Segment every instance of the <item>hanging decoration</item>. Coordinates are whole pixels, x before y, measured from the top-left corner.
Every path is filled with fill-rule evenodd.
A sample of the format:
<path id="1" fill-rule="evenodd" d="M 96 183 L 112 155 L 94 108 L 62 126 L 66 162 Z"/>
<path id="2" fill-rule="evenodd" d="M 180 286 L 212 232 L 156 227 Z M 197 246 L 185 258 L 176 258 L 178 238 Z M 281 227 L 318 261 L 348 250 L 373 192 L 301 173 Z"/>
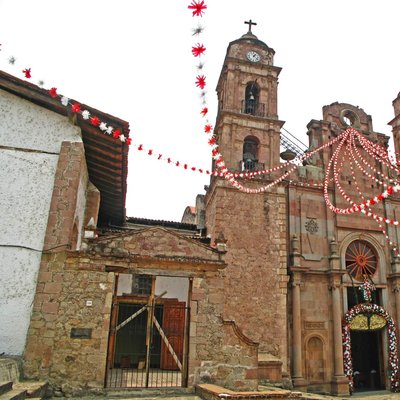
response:
<path id="1" fill-rule="evenodd" d="M 78 103 L 72 103 L 68 97 L 59 94 L 56 87 L 52 87 L 46 91 L 53 99 L 58 99 L 63 106 L 67 108 L 69 107 L 72 112 L 76 114 L 81 114 L 83 119 L 89 121 L 93 126 L 98 127 L 101 132 L 121 141 L 129 145 L 131 144 L 131 138 L 127 137 L 121 133 L 118 129 L 114 129 L 112 126 L 108 126 L 105 122 L 101 121 L 98 116 L 91 116 L 89 110 L 81 110 L 81 105 Z M 32 79 L 32 69 L 29 67 L 27 67 L 22 70 L 23 76 L 27 79 Z M 8 57 L 8 63 L 11 65 L 15 65 L 17 59 L 13 56 Z M 39 80 L 38 84 L 41 88 L 44 84 L 43 80 Z M 200 47 L 199 52 L 203 51 Z"/>
<path id="2" fill-rule="evenodd" d="M 355 306 L 345 314 L 342 333 L 343 343 L 344 372 L 349 381 L 350 392 L 354 392 L 354 373 L 352 363 L 351 351 L 350 328 L 351 321 L 357 316 L 361 314 L 365 314 L 371 316 L 375 314 L 385 319 L 387 323 L 388 351 L 389 357 L 389 375 L 391 390 L 397 392 L 400 390 L 399 362 L 398 353 L 398 344 L 396 328 L 395 324 L 393 320 L 383 307 L 369 303 L 363 303 Z"/>
<path id="3" fill-rule="evenodd" d="M 369 280 L 367 275 L 364 275 L 364 282 L 358 289 L 361 291 L 365 302 L 371 302 L 372 300 L 372 292 L 376 290 L 375 285 Z"/>

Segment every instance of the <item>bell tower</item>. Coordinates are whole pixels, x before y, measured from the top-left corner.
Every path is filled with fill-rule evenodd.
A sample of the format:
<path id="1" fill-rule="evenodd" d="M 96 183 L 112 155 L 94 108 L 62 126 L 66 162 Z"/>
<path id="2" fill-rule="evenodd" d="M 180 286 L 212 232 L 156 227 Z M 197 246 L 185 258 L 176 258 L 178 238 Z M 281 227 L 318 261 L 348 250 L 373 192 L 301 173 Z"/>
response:
<path id="1" fill-rule="evenodd" d="M 251 194 L 238 190 L 222 177 L 213 176 L 204 199 L 205 209 L 205 224 L 212 243 L 218 243 L 218 238 L 224 236 L 227 252 L 224 258 L 227 264 L 224 274 L 224 306 L 223 317 L 234 321 L 243 334 L 258 344 L 259 365 L 263 365 L 257 372 L 258 378 L 275 382 L 288 378 L 289 370 L 287 336 L 287 287 L 288 283 L 287 262 L 287 199 L 284 185 L 276 185 L 264 193 Z M 250 31 L 254 24 L 250 19 L 248 32 L 229 44 L 217 87 L 219 107 L 214 132 L 219 149 L 227 167 L 231 172 L 264 170 L 280 164 L 280 130 L 284 122 L 278 119 L 277 106 L 277 92 L 278 78 L 281 68 L 274 66 L 274 51 Z M 258 176 L 254 179 L 236 178 L 246 187 L 257 188 L 266 184 L 270 177 Z"/>
<path id="2" fill-rule="evenodd" d="M 285 122 L 278 120 L 277 103 L 277 95 L 278 77 L 281 69 L 273 64 L 275 51 L 253 34 L 251 30 L 255 23 L 250 20 L 245 22 L 249 27 L 248 32 L 238 39 L 229 44 L 223 66 L 217 86 L 218 102 L 218 115 L 214 132 L 216 136 L 220 151 L 223 155 L 228 169 L 232 171 L 261 170 L 279 164 L 280 142 L 280 129 Z"/>

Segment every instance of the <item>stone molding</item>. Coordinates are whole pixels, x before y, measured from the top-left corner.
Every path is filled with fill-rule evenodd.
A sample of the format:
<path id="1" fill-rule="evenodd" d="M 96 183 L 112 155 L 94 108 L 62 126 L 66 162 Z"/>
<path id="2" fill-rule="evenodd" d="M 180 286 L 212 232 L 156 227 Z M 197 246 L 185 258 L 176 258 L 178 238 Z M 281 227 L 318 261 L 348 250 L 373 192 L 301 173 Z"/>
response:
<path id="1" fill-rule="evenodd" d="M 259 344 L 258 342 L 253 341 L 244 334 L 238 326 L 234 320 L 225 320 L 221 315 L 220 317 L 223 324 L 223 325 L 231 327 L 235 335 L 243 342 L 247 345 L 250 346 L 258 348 Z"/>

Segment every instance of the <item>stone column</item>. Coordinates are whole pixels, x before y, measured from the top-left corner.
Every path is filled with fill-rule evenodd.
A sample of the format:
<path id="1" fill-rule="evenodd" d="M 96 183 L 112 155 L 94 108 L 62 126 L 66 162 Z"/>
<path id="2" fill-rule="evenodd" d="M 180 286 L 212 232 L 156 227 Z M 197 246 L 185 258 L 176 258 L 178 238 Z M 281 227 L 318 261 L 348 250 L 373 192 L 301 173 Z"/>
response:
<path id="1" fill-rule="evenodd" d="M 344 374 L 343 355 L 342 332 L 342 318 L 341 295 L 341 285 L 342 275 L 346 272 L 340 269 L 340 259 L 337 252 L 337 243 L 334 237 L 329 243 L 330 247 L 330 255 L 329 259 L 330 265 L 330 287 L 332 298 L 332 316 L 333 330 L 334 374 L 332 381 L 332 393 L 338 395 L 349 395 L 349 386 L 347 377 Z"/>
<path id="2" fill-rule="evenodd" d="M 298 389 L 307 387 L 307 383 L 303 376 L 302 341 L 301 311 L 301 297 L 300 292 L 301 276 L 301 272 L 293 272 L 292 281 L 292 316 L 293 320 L 292 329 L 292 354 L 293 360 L 292 373 L 293 385 Z"/>
<path id="3" fill-rule="evenodd" d="M 400 331 L 400 258 L 398 257 L 393 257 L 392 260 L 392 274 L 389 275 L 389 279 L 391 280 L 392 288 L 392 290 L 394 294 L 395 299 L 396 315 L 396 327 L 399 333 Z"/>
<path id="4" fill-rule="evenodd" d="M 395 298 L 396 316 L 396 327 L 399 333 L 400 331 L 400 280 L 397 280 L 393 282 L 392 290 L 393 290 Z"/>
<path id="5" fill-rule="evenodd" d="M 301 255 L 299 252 L 299 240 L 297 235 L 293 235 L 291 241 L 290 266 L 290 271 L 292 274 L 292 279 L 291 283 L 292 289 L 292 350 L 292 375 L 293 385 L 300 390 L 306 391 L 307 383 L 303 376 L 302 344 L 302 329 L 301 306 L 301 296 L 300 289 L 302 274 L 308 269 L 301 266 Z"/>
<path id="6" fill-rule="evenodd" d="M 340 282 L 341 278 L 341 274 L 336 274 L 331 276 L 331 283 L 330 288 L 332 295 L 332 314 L 333 330 L 334 374 L 332 381 L 332 392 L 336 395 L 349 395 L 349 390 L 348 379 L 344 374 L 343 355 L 342 332 L 342 323 L 341 300 L 340 292 L 341 288 Z"/>

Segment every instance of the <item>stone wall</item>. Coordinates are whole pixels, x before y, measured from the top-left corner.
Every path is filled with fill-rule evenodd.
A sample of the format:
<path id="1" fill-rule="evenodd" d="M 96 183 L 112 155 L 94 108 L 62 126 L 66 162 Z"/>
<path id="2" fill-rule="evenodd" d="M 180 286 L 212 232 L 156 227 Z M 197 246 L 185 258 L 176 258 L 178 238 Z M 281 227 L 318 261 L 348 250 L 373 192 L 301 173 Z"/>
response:
<path id="1" fill-rule="evenodd" d="M 186 277 L 192 279 L 189 361 L 189 385 L 201 380 L 201 366 L 204 361 L 216 362 L 223 356 L 223 323 L 219 317 L 223 312 L 223 282 L 220 271 L 225 267 L 221 252 L 163 228 L 149 228 L 92 240 L 84 244 L 84 251 L 54 253 L 43 256 L 42 265 L 25 355 L 25 371 L 28 376 L 50 379 L 51 384 L 65 393 L 80 393 L 103 388 L 106 374 L 107 351 L 115 273 L 140 273 Z M 90 338 L 73 338 L 75 332 L 88 333 L 90 329 Z"/>
<path id="2" fill-rule="evenodd" d="M 286 201 L 283 188 L 279 188 L 275 191 L 257 195 L 251 195 L 239 192 L 227 186 L 225 182 L 215 181 L 206 197 L 207 211 L 207 227 L 214 241 L 222 231 L 227 241 L 227 250 L 226 261 L 228 265 L 225 271 L 225 304 L 224 317 L 235 321 L 244 334 L 254 341 L 259 343 L 259 351 L 279 358 L 283 363 L 283 370 L 287 371 L 287 314 L 286 301 L 288 277 L 287 273 L 286 232 Z"/>

